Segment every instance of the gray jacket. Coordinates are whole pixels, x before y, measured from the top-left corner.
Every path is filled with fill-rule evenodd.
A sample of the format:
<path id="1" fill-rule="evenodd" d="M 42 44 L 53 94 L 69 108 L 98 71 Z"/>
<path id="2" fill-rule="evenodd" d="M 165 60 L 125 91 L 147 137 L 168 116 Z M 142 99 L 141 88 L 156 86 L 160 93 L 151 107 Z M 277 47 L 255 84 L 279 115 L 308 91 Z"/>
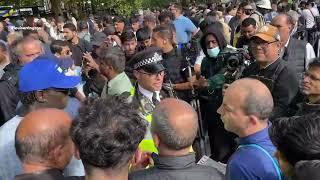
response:
<path id="1" fill-rule="evenodd" d="M 152 157 L 154 161 L 154 167 L 147 169 L 134 172 L 129 175 L 129 180 L 220 180 L 224 179 L 224 176 L 214 168 L 207 166 L 199 165 L 195 163 L 195 154 L 193 153 L 184 156 L 174 157 L 167 157 L 159 156 L 153 152 Z"/>

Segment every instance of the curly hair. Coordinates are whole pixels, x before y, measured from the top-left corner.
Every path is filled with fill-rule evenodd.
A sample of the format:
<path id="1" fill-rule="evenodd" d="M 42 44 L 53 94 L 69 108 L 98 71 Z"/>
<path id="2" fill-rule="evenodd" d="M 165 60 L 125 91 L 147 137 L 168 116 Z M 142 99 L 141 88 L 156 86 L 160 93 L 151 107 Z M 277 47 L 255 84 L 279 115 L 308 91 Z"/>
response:
<path id="1" fill-rule="evenodd" d="M 89 174 L 92 168 L 96 167 L 106 169 L 119 169 L 126 166 L 138 147 L 138 145 L 145 136 L 147 126 L 147 122 L 140 116 L 138 111 L 130 104 L 126 103 L 125 99 L 115 96 L 108 96 L 105 98 L 91 98 L 87 99 L 79 110 L 79 114 L 73 122 L 71 129 L 71 136 L 80 153 L 80 157 L 84 164 L 84 165 Z"/>

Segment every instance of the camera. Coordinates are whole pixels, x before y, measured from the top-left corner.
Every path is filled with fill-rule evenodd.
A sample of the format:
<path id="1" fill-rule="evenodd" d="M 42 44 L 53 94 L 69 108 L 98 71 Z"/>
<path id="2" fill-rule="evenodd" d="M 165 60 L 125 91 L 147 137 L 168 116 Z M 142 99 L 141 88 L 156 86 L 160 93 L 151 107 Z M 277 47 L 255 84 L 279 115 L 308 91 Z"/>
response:
<path id="1" fill-rule="evenodd" d="M 238 79 L 239 79 L 244 68 L 250 65 L 251 63 L 251 61 L 247 58 L 249 53 L 247 49 L 241 48 L 227 48 L 225 49 L 219 53 L 218 58 L 218 60 L 222 61 L 225 70 L 224 75 L 225 79 L 225 83 L 229 84 Z"/>

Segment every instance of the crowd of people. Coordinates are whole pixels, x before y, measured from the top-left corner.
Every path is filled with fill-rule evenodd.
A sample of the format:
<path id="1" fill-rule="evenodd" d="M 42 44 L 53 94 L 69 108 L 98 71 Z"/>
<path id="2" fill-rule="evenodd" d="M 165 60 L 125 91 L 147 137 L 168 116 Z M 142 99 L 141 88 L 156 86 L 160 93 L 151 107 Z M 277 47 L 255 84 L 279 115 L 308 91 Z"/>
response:
<path id="1" fill-rule="evenodd" d="M 174 2 L 161 10 L 145 10 L 131 17 L 111 15 L 98 16 L 90 14 L 87 19 L 78 19 L 71 15 L 56 17 L 27 17 L 20 19 L 5 18 L 0 23 L 0 180 L 60 180 L 64 179 L 75 180 L 176 179 L 279 180 L 283 179 L 302 180 L 320 180 L 320 97 L 320 20 L 318 4 L 312 0 L 290 3 L 283 1 L 257 0 L 252 1 L 230 2 L 226 4 L 191 4 L 188 8 Z"/>

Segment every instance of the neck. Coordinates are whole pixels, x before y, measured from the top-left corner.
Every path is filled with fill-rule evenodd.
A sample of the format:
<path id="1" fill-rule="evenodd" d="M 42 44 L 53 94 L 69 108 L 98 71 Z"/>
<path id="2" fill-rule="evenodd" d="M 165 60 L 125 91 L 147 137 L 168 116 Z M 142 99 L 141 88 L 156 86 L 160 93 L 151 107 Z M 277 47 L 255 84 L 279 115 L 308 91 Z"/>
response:
<path id="1" fill-rule="evenodd" d="M 169 46 L 165 47 L 162 49 L 163 53 L 167 53 L 171 51 L 172 51 L 173 47 L 172 45 L 167 45 Z"/>
<path id="2" fill-rule="evenodd" d="M 127 167 L 117 171 L 118 170 L 113 171 L 114 169 L 107 170 L 101 169 L 93 169 L 92 172 L 86 174 L 85 180 L 101 180 L 99 179 L 108 180 L 128 180 L 128 169 Z"/>
<path id="3" fill-rule="evenodd" d="M 111 72 L 107 75 L 107 77 L 109 81 L 113 79 L 119 74 L 121 74 L 114 71 L 113 71 Z"/>
<path id="4" fill-rule="evenodd" d="M 277 58 L 269 62 L 259 62 L 259 65 L 260 69 L 266 68 L 268 66 L 276 61 L 279 57 L 277 57 Z"/>
<path id="5" fill-rule="evenodd" d="M 258 123 L 253 127 L 251 127 L 247 128 L 244 132 L 240 132 L 238 135 L 240 136 L 238 137 L 246 137 L 256 133 L 268 127 L 268 120 L 262 120 L 265 122 Z"/>
<path id="6" fill-rule="evenodd" d="M 27 173 L 25 174 L 30 173 L 40 172 L 50 169 L 54 168 L 53 167 L 46 163 L 23 163 L 23 173 Z"/>
<path id="7" fill-rule="evenodd" d="M 72 44 L 75 45 L 79 43 L 79 39 L 76 35 L 71 41 Z"/>
<path id="8" fill-rule="evenodd" d="M 159 145 L 158 149 L 159 151 L 159 155 L 164 156 L 183 156 L 189 154 L 191 149 L 191 146 L 181 150 L 171 150 L 167 148 L 160 145 Z"/>
<path id="9" fill-rule="evenodd" d="M 306 98 L 308 98 L 309 103 L 314 104 L 318 104 L 320 101 L 320 95 L 310 95 Z"/>

